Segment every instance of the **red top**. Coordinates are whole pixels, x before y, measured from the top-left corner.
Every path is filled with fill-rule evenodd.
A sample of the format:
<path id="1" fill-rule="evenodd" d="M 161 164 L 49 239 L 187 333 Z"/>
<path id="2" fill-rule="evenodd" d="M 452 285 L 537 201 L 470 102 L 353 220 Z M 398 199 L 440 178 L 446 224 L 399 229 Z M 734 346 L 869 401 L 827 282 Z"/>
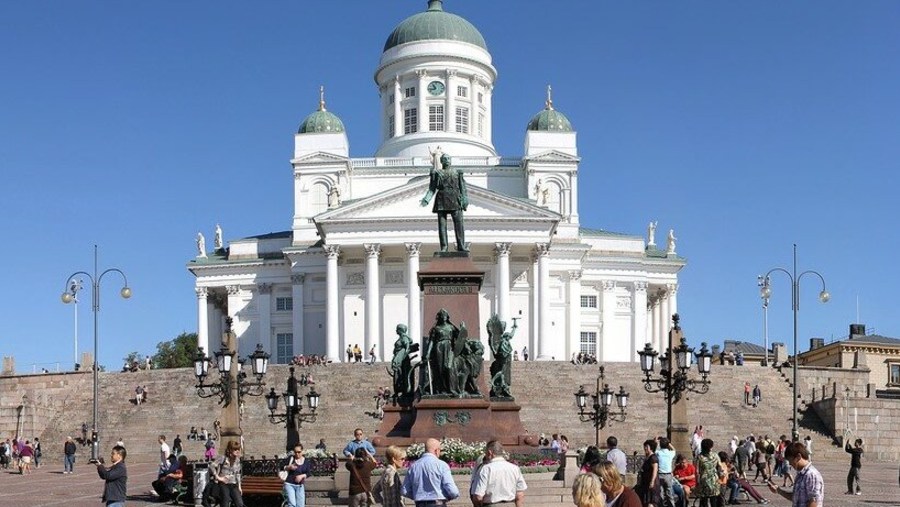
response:
<path id="1" fill-rule="evenodd" d="M 680 483 L 694 489 L 696 485 L 696 471 L 695 467 L 692 463 L 688 462 L 684 464 L 676 465 L 673 471 L 673 475 L 678 478 Z M 681 480 L 682 477 L 692 477 L 686 480 Z"/>

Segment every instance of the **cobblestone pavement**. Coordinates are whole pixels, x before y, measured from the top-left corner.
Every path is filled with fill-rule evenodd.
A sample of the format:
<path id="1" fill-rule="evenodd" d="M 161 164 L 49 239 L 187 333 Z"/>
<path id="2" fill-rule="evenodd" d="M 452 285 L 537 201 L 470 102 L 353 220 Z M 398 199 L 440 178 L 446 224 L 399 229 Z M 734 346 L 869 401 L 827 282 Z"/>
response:
<path id="1" fill-rule="evenodd" d="M 50 506 L 93 507 L 99 506 L 103 484 L 93 466 L 78 462 L 74 475 L 62 475 L 61 468 L 46 464 L 31 474 L 23 476 L 0 469 L 0 505 L 21 507 L 38 506 Z M 864 461 L 862 472 L 862 496 L 844 495 L 849 460 L 838 462 L 814 463 L 822 472 L 826 482 L 826 492 L 825 507 L 882 506 L 900 506 L 900 486 L 898 482 L 898 463 L 879 463 Z M 128 485 L 128 506 L 159 505 L 149 494 L 150 484 L 156 477 L 156 465 L 145 463 L 133 463 L 128 465 L 129 476 Z M 775 506 L 791 506 L 788 501 L 773 494 L 762 484 L 758 484 L 759 491 Z M 471 504 L 467 501 L 456 501 L 453 505 L 463 506 Z M 751 506 L 751 501 L 743 504 Z"/>

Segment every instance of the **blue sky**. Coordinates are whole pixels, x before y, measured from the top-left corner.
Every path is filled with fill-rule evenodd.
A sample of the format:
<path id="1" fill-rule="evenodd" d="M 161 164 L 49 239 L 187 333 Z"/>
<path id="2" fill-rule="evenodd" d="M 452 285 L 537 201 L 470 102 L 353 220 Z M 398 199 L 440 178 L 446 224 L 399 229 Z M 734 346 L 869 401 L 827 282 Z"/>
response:
<path id="1" fill-rule="evenodd" d="M 484 35 L 500 75 L 494 93 L 494 142 L 502 155 L 521 156 L 527 120 L 542 108 L 546 84 L 553 84 L 555 105 L 570 118 L 579 135 L 582 225 L 641 235 L 652 218 L 663 232 L 675 228 L 679 253 L 690 260 L 680 277 L 679 308 L 690 342 L 738 339 L 762 343 L 762 315 L 755 277 L 776 265 L 790 268 L 792 243 L 798 243 L 800 268 L 823 273 L 833 301 L 819 305 L 815 278 L 802 279 L 799 337 L 803 349 L 811 336 L 840 338 L 857 316 L 877 333 L 900 338 L 900 314 L 896 310 L 898 232 L 895 199 L 900 161 L 900 3 L 889 1 L 845 2 L 567 2 L 446 0 L 445 9 L 469 19 Z M 101 363 L 117 369 L 128 352 L 154 353 L 157 343 L 196 329 L 196 299 L 186 263 L 195 253 L 194 236 L 202 229 L 211 245 L 214 223 L 221 222 L 226 240 L 290 228 L 292 209 L 290 156 L 295 128 L 316 106 L 318 85 L 325 85 L 329 109 L 344 119 L 353 156 L 372 156 L 378 144 L 378 99 L 373 76 L 385 38 L 402 19 L 426 8 L 424 0 L 367 1 L 308 0 L 256 2 L 0 2 L 0 47 L 4 47 L 0 85 L 0 169 L 4 182 L 0 210 L 0 256 L 4 285 L 0 295 L 0 353 L 15 356 L 19 371 L 72 365 L 73 309 L 58 299 L 69 273 L 92 267 L 92 244 L 100 244 L 100 269 L 113 266 L 123 269 L 135 294 L 129 302 L 118 299 L 119 280 L 104 278 L 100 319 Z M 783 341 L 791 339 L 790 281 L 784 275 L 774 275 L 769 337 Z M 79 348 L 91 348 L 89 291 L 80 306 Z"/>

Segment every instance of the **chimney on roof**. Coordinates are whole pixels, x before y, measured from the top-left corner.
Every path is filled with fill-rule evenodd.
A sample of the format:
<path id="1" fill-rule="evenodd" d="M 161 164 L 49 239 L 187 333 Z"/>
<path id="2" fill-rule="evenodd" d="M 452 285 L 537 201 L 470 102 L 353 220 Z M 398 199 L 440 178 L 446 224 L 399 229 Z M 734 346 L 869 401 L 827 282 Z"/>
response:
<path id="1" fill-rule="evenodd" d="M 866 335 L 866 331 L 865 324 L 850 324 L 849 329 L 849 339 L 853 340 L 853 339 L 864 336 Z"/>
<path id="2" fill-rule="evenodd" d="M 810 338 L 810 351 L 815 350 L 824 346 L 825 341 L 824 338 Z"/>

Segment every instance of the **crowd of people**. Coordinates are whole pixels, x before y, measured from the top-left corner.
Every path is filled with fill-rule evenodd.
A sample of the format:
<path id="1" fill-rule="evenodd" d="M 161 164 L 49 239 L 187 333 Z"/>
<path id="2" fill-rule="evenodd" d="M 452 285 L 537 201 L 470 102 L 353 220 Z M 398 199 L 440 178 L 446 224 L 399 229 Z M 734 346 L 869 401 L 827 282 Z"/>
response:
<path id="1" fill-rule="evenodd" d="M 587 364 L 592 365 L 598 363 L 596 356 L 593 354 L 581 352 L 577 354 L 573 353 L 571 363 L 577 365 L 582 365 Z"/>
<path id="2" fill-rule="evenodd" d="M 7 470 L 11 469 L 23 475 L 31 473 L 33 469 L 41 466 L 42 449 L 39 438 L 35 437 L 33 441 L 21 438 L 16 438 L 0 440 L 0 468 Z"/>
<path id="3" fill-rule="evenodd" d="M 294 366 L 302 366 L 325 365 L 329 362 L 325 356 L 316 354 L 308 355 L 301 354 L 293 357 L 290 364 Z"/>

